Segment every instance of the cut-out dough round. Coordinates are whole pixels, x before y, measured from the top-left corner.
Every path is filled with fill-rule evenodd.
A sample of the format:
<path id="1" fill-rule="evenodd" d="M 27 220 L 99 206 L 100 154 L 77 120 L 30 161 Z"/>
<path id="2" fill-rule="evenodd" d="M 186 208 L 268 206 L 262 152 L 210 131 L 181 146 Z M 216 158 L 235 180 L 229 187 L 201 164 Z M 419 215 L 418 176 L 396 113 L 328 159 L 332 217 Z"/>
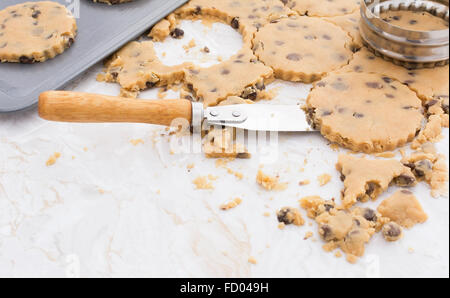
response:
<path id="1" fill-rule="evenodd" d="M 448 22 L 441 18 L 433 15 L 427 12 L 421 11 L 387 11 L 380 14 L 380 18 L 392 25 L 405 29 L 419 31 L 431 31 L 448 29 Z"/>
<path id="2" fill-rule="evenodd" d="M 0 12 L 0 62 L 15 62 L 27 64 L 38 62 L 42 62 L 64 52 L 68 48 L 73 44 L 76 34 L 77 28 L 75 19 L 66 8 L 58 3 L 47 1 L 42 2 L 28 2 L 8 7 Z"/>
<path id="3" fill-rule="evenodd" d="M 390 151 L 413 140 L 417 132 L 421 130 L 423 118 L 421 101 L 413 91 L 399 82 L 385 76 L 377 74 L 345 73 L 347 74 L 332 74 L 316 84 L 307 100 L 307 108 L 308 117 L 314 128 L 319 129 L 324 137 L 354 151 L 360 151 L 368 153 Z"/>
<path id="4" fill-rule="evenodd" d="M 337 26 L 323 20 L 317 18 L 303 17 L 291 17 L 273 22 L 263 27 L 255 34 L 254 49 L 255 53 L 264 64 L 273 68 L 277 78 L 289 81 L 299 81 L 309 83 L 319 79 L 328 73 L 341 67 L 345 66 L 352 57 L 352 53 L 349 47 L 351 39 L 347 33 Z"/>
<path id="5" fill-rule="evenodd" d="M 335 16 L 349 14 L 359 9 L 360 5 L 360 0 L 280 0 L 285 3 L 287 7 L 296 11 L 301 15 L 306 15 L 316 17 L 331 16 Z"/>

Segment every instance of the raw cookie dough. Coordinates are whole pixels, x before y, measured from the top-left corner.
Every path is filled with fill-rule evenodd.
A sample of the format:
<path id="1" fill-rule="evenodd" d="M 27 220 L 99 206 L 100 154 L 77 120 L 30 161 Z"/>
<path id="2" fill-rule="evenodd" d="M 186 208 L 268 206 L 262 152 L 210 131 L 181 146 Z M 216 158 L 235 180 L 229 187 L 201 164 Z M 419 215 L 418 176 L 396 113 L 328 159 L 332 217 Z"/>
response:
<path id="1" fill-rule="evenodd" d="M 390 151 L 413 140 L 416 134 L 420 131 L 424 117 L 421 110 L 422 105 L 420 100 L 413 91 L 399 82 L 382 75 L 376 74 L 347 73 L 343 74 L 332 74 L 316 84 L 308 97 L 306 108 L 308 118 L 313 127 L 321 131 L 322 135 L 332 142 L 339 144 L 354 151 L 361 151 L 367 153 Z"/>
<path id="2" fill-rule="evenodd" d="M 277 218 L 279 222 L 285 224 L 285 225 L 289 225 L 293 224 L 297 226 L 303 226 L 305 223 L 305 221 L 297 208 L 287 207 L 285 207 L 278 210 L 277 214 Z"/>
<path id="3" fill-rule="evenodd" d="M 152 41 L 137 42 L 136 41 L 128 44 L 120 50 L 106 63 L 105 74 L 99 76 L 98 80 L 104 80 L 108 82 L 115 82 L 120 84 L 122 88 L 121 95 L 129 97 L 136 97 L 140 90 L 144 90 L 150 88 L 162 86 L 166 86 L 180 83 L 184 78 L 185 69 L 194 66 L 189 63 L 185 63 L 175 66 L 165 66 L 157 57 L 154 49 L 154 45 Z"/>
<path id="4" fill-rule="evenodd" d="M 318 80 L 328 73 L 346 65 L 353 55 L 350 49 L 351 40 L 347 33 L 337 26 L 323 20 L 317 18 L 303 17 L 293 17 L 274 21 L 260 29 L 255 36 L 253 49 L 257 57 L 266 65 L 274 69 L 275 77 L 283 80 L 309 83 Z"/>
<path id="5" fill-rule="evenodd" d="M 235 29 L 239 31 L 243 35 L 244 43 L 250 43 L 253 38 L 254 33 L 265 24 L 275 19 L 285 16 L 292 15 L 294 12 L 285 7 L 279 0 L 247 0 L 243 1 L 231 0 L 222 0 L 218 1 L 208 0 L 190 0 L 187 4 L 176 11 L 175 14 L 178 19 L 193 18 L 197 18 L 200 16 L 206 16 L 215 17 L 229 24 Z"/>
<path id="6" fill-rule="evenodd" d="M 427 12 L 421 11 L 407 11 L 388 11 L 380 13 L 380 18 L 392 25 L 405 29 L 409 30 L 422 31 L 431 31 L 448 29 L 448 22 L 441 18 L 433 15 Z"/>
<path id="7" fill-rule="evenodd" d="M 93 0 L 94 2 L 98 2 L 110 4 L 112 5 L 113 4 L 118 4 L 128 2 L 134 1 L 132 0 Z"/>
<path id="8" fill-rule="evenodd" d="M 353 205 L 357 202 L 365 202 L 371 199 L 374 200 L 392 184 L 407 187 L 414 186 L 417 182 L 415 177 L 410 168 L 405 166 L 399 161 L 392 159 L 388 160 L 382 159 L 367 159 L 345 154 L 340 154 L 336 168 L 341 174 L 341 179 L 344 183 L 344 189 L 342 193 L 342 207 L 347 208 Z"/>
<path id="9" fill-rule="evenodd" d="M 273 80 L 273 72 L 271 68 L 266 66 L 257 60 L 249 49 L 243 49 L 229 60 L 219 64 L 206 68 L 197 68 L 186 70 L 185 80 L 188 91 L 192 92 L 198 100 L 203 101 L 205 106 L 214 106 L 231 96 L 240 96 L 246 99 L 254 100 L 258 98 L 258 94 L 265 89 L 265 85 Z"/>
<path id="10" fill-rule="evenodd" d="M 385 224 L 382 229 L 382 233 L 385 240 L 392 242 L 400 240 L 403 236 L 403 230 L 401 226 L 394 222 L 390 222 L 386 224 Z"/>
<path id="11" fill-rule="evenodd" d="M 335 16 L 349 14 L 354 12 L 360 8 L 360 0 L 295 0 L 281 0 L 288 7 L 296 11 L 301 15 L 305 15 L 317 17 Z"/>
<path id="12" fill-rule="evenodd" d="M 428 119 L 428 121 L 424 129 L 420 131 L 419 135 L 417 137 L 413 142 L 411 145 L 412 150 L 413 149 L 417 149 L 422 145 L 426 143 L 431 142 L 435 143 L 440 141 L 442 137 L 442 120 L 440 116 L 436 115 L 431 115 Z"/>
<path id="13" fill-rule="evenodd" d="M 332 23 L 340 27 L 350 35 L 352 39 L 351 48 L 352 52 L 356 52 L 363 47 L 363 42 L 362 38 L 360 34 L 359 24 L 361 16 L 360 11 L 358 10 L 351 14 L 341 16 L 329 17 L 323 19 Z"/>
<path id="14" fill-rule="evenodd" d="M 448 195 L 448 180 L 449 182 L 448 168 L 446 163 L 446 159 L 444 155 L 440 155 L 435 152 L 426 149 L 420 148 L 421 151 L 416 151 L 409 156 L 405 156 L 402 160 L 402 163 L 406 166 L 410 168 L 418 181 L 425 181 L 431 186 L 431 193 L 433 197 L 436 197 Z"/>
<path id="15" fill-rule="evenodd" d="M 377 210 L 382 216 L 386 217 L 400 225 L 406 228 L 410 228 L 419 223 L 424 223 L 428 218 L 427 214 L 423 211 L 422 207 L 413 194 L 413 193 L 407 190 L 399 190 L 392 196 L 381 203 Z"/>
<path id="16" fill-rule="evenodd" d="M 66 8 L 58 3 L 47 1 L 42 2 L 28 2 L 8 7 L 0 11 L 0 62 L 16 62 L 28 64 L 38 62 L 43 62 L 56 56 L 62 53 L 73 44 L 77 31 L 76 20 Z"/>
<path id="17" fill-rule="evenodd" d="M 352 263 L 356 262 L 358 258 L 364 255 L 365 245 L 376 231 L 379 231 L 386 221 L 379 213 L 369 208 L 355 208 L 351 210 L 341 210 L 335 206 L 334 201 L 325 201 L 318 197 L 303 198 L 300 202 L 302 208 L 306 209 L 310 217 L 315 219 L 319 226 L 319 234 L 326 243 L 323 247 L 326 251 L 331 252 L 338 248 L 347 254 L 347 260 Z"/>
<path id="18" fill-rule="evenodd" d="M 403 67 L 396 65 L 381 58 L 377 57 L 366 48 L 363 48 L 354 55 L 349 65 L 338 71 L 341 72 L 353 72 L 376 73 L 388 76 L 397 80 L 407 85 L 413 90 L 414 90 L 422 101 L 426 102 L 437 99 L 449 98 L 449 65 L 445 66 L 428 69 L 409 70 Z"/>

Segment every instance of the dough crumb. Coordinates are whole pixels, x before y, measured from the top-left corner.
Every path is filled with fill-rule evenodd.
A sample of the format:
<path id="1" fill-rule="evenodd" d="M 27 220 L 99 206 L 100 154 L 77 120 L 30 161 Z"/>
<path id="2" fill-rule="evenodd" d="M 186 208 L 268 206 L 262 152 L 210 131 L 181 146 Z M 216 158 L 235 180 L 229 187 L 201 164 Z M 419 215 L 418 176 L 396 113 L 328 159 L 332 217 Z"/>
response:
<path id="1" fill-rule="evenodd" d="M 342 253 L 340 251 L 336 251 L 334 254 L 335 257 L 337 258 L 341 258 L 342 257 Z"/>
<path id="2" fill-rule="evenodd" d="M 248 262 L 251 264 L 256 265 L 257 264 L 257 260 L 253 257 L 249 257 Z"/>
<path id="3" fill-rule="evenodd" d="M 317 178 L 320 186 L 324 186 L 330 182 L 332 178 L 332 176 L 328 174 L 324 174 L 322 175 Z"/>
<path id="4" fill-rule="evenodd" d="M 265 212 L 264 211 L 263 216 L 268 217 L 270 217 L 271 213 L 270 215 L 270 212 Z"/>
<path id="5" fill-rule="evenodd" d="M 142 139 L 134 139 L 130 140 L 130 143 L 135 146 L 141 145 L 144 144 L 144 140 Z"/>
<path id="6" fill-rule="evenodd" d="M 390 223 L 385 224 L 382 229 L 382 233 L 385 240 L 390 242 L 394 242 L 397 241 L 403 237 L 403 230 L 401 226 L 394 222 L 390 222 Z"/>
<path id="7" fill-rule="evenodd" d="M 310 231 L 306 233 L 304 237 L 304 240 L 307 240 L 311 238 L 312 236 L 313 238 L 313 232 Z"/>
<path id="8" fill-rule="evenodd" d="M 279 222 L 285 224 L 285 225 L 289 225 L 293 224 L 297 226 L 303 226 L 305 222 L 298 209 L 296 208 L 289 207 L 285 207 L 280 209 L 277 213 L 277 218 Z"/>
<path id="9" fill-rule="evenodd" d="M 55 164 L 57 160 L 61 157 L 61 153 L 57 152 L 56 152 L 47 160 L 46 165 L 47 166 L 51 166 Z"/>
<path id="10" fill-rule="evenodd" d="M 310 180 L 304 180 L 299 182 L 299 186 L 305 186 L 310 184 Z"/>
<path id="11" fill-rule="evenodd" d="M 286 226 L 284 223 L 280 223 L 279 222 L 278 227 L 280 230 L 284 230 Z"/>
<path id="12" fill-rule="evenodd" d="M 196 45 L 196 43 L 194 39 L 192 39 L 188 44 L 183 46 L 184 49 L 186 53 L 190 51 L 189 50 L 195 47 Z"/>
<path id="13" fill-rule="evenodd" d="M 208 176 L 198 176 L 193 182 L 193 183 L 196 187 L 197 190 L 210 190 L 214 189 L 214 187 L 211 182 Z"/>
<path id="14" fill-rule="evenodd" d="M 242 199 L 238 198 L 236 198 L 226 203 L 221 205 L 220 208 L 220 209 L 225 211 L 228 210 L 232 209 L 236 207 L 242 203 Z"/>
<path id="15" fill-rule="evenodd" d="M 279 178 L 278 176 L 274 177 L 263 173 L 262 170 L 259 170 L 256 179 L 257 183 L 264 188 L 269 191 L 274 190 L 279 191 L 287 189 L 288 183 L 281 183 L 279 182 Z"/>

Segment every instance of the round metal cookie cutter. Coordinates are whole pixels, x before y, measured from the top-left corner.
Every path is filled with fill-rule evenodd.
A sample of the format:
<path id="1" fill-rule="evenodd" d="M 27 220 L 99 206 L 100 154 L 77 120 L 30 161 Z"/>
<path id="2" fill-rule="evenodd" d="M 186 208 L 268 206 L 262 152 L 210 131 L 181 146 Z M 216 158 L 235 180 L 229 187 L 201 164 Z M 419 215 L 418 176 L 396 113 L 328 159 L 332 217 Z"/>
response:
<path id="1" fill-rule="evenodd" d="M 387 60 L 408 68 L 427 68 L 449 64 L 449 29 L 433 31 L 420 31 L 410 30 L 392 25 L 380 18 L 380 14 L 387 11 L 422 11 L 427 12 L 448 22 L 449 20 L 449 0 L 361 0 L 361 10 L 360 33 L 365 44 L 376 54 Z"/>

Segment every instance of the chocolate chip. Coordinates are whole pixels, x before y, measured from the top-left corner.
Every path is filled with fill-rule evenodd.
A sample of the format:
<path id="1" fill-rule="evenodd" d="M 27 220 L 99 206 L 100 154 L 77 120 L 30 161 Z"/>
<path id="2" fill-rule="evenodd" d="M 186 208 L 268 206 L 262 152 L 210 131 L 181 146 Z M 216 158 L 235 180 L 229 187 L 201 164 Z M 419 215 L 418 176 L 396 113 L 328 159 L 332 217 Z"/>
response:
<path id="1" fill-rule="evenodd" d="M 221 73 L 222 75 L 226 75 L 230 74 L 230 70 L 226 69 L 223 69 Z"/>
<path id="2" fill-rule="evenodd" d="M 334 209 L 334 205 L 329 204 L 325 204 L 323 205 L 324 207 L 326 212 L 328 212 L 333 209 Z"/>
<path id="3" fill-rule="evenodd" d="M 392 98 L 391 99 L 396 97 L 392 94 L 386 94 L 384 95 L 388 98 Z"/>
<path id="4" fill-rule="evenodd" d="M 294 216 L 292 216 L 293 212 L 292 208 L 286 207 L 281 209 L 277 212 L 277 218 L 279 222 L 288 225 L 292 224 L 294 221 Z"/>
<path id="5" fill-rule="evenodd" d="M 353 117 L 358 118 L 364 118 L 365 116 L 365 115 L 361 113 L 356 113 L 356 111 L 353 115 Z"/>
<path id="6" fill-rule="evenodd" d="M 428 102 L 424 105 L 426 109 L 428 109 L 438 103 L 438 101 L 436 100 L 432 100 Z"/>
<path id="7" fill-rule="evenodd" d="M 393 79 L 392 79 L 388 77 L 384 77 L 382 78 L 384 82 L 388 83 L 388 84 L 393 82 Z"/>
<path id="8" fill-rule="evenodd" d="M 237 30 L 239 29 L 240 25 L 239 18 L 233 18 L 231 21 L 231 27 Z"/>
<path id="9" fill-rule="evenodd" d="M 293 61 L 297 61 L 301 60 L 301 56 L 299 54 L 295 53 L 290 53 L 292 54 L 288 54 L 286 57 L 286 59 Z"/>
<path id="10" fill-rule="evenodd" d="M 384 87 L 383 85 L 377 82 L 367 82 L 366 85 L 367 87 L 375 89 L 383 89 Z"/>
<path id="11" fill-rule="evenodd" d="M 34 58 L 30 58 L 26 56 L 22 56 L 19 58 L 19 62 L 23 64 L 31 64 L 35 62 Z"/>
<path id="12" fill-rule="evenodd" d="M 319 233 L 324 240 L 326 241 L 330 241 L 334 239 L 332 228 L 328 225 L 325 224 L 321 226 L 319 230 Z"/>
<path id="13" fill-rule="evenodd" d="M 325 87 L 326 86 L 326 82 L 322 81 L 321 81 L 317 83 L 316 86 L 321 87 Z"/>
<path id="14" fill-rule="evenodd" d="M 374 182 L 369 182 L 368 184 L 367 182 L 366 189 L 366 193 L 368 196 L 372 196 L 375 192 L 376 189 L 379 188 L 378 184 L 377 184 Z"/>
<path id="15" fill-rule="evenodd" d="M 418 21 L 416 20 L 411 20 L 410 19 L 409 24 L 414 25 L 418 23 Z"/>
<path id="16" fill-rule="evenodd" d="M 413 172 L 417 177 L 422 178 L 426 176 L 426 174 L 432 171 L 433 165 L 431 162 L 431 161 L 424 159 L 426 160 L 421 160 L 415 163 L 414 166 Z"/>
<path id="17" fill-rule="evenodd" d="M 401 226 L 394 222 L 391 222 L 383 226 L 383 236 L 388 240 L 397 240 L 402 234 L 402 230 Z"/>
<path id="18" fill-rule="evenodd" d="M 414 185 L 416 183 L 416 179 L 414 177 L 403 174 L 395 178 L 394 179 L 394 183 L 399 186 L 405 186 L 405 187 Z"/>
<path id="19" fill-rule="evenodd" d="M 180 39 L 184 37 L 184 30 L 177 28 L 175 28 L 170 34 L 173 38 L 178 39 Z"/>
<path id="20" fill-rule="evenodd" d="M 34 19 L 38 18 L 41 13 L 41 11 L 37 10 L 32 13 L 32 18 L 36 18 Z"/>
<path id="21" fill-rule="evenodd" d="M 364 211 L 363 217 L 367 220 L 372 222 L 376 222 L 378 218 L 375 211 L 373 209 L 367 208 Z"/>
<path id="22" fill-rule="evenodd" d="M 348 85 L 345 84 L 341 82 L 336 82 L 330 85 L 332 86 L 332 87 L 337 90 L 342 91 L 347 90 L 349 88 Z"/>
<path id="23" fill-rule="evenodd" d="M 156 86 L 156 84 L 157 83 L 153 82 L 148 81 L 150 82 L 146 82 L 146 87 L 148 88 L 152 88 Z"/>
<path id="24" fill-rule="evenodd" d="M 8 43 L 7 42 L 3 42 L 5 43 L 0 44 L 0 48 L 5 48 L 6 47 Z"/>
<path id="25" fill-rule="evenodd" d="M 332 111 L 327 110 L 322 112 L 322 117 L 329 116 L 333 114 Z"/>
<path id="26" fill-rule="evenodd" d="M 326 40 L 331 40 L 332 39 L 329 35 L 325 34 L 321 37 Z"/>

